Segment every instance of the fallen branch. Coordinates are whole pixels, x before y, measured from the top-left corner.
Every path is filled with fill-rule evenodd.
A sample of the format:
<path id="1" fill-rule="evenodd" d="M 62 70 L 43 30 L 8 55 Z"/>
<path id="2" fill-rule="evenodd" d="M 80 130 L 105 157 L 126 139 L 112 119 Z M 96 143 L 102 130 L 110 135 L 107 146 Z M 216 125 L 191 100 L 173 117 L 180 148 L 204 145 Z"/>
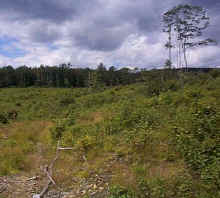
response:
<path id="1" fill-rule="evenodd" d="M 59 147 L 58 150 L 74 150 L 74 148 L 68 147 Z"/>
<path id="2" fill-rule="evenodd" d="M 52 160 L 51 164 L 44 169 L 44 171 L 46 174 L 49 180 L 48 181 L 47 185 L 43 188 L 42 192 L 38 195 L 33 195 L 37 198 L 40 197 L 38 198 L 43 198 L 45 194 L 48 190 L 50 185 L 52 185 L 52 184 L 56 186 L 56 184 L 53 178 L 52 179 L 53 168 L 55 163 L 59 157 L 59 151 L 62 150 L 73 150 L 73 148 L 69 147 L 59 147 L 60 143 L 60 140 L 58 140 L 57 145 L 55 158 Z M 28 179 L 30 180 L 33 178 Z"/>
<path id="3" fill-rule="evenodd" d="M 51 182 L 55 185 L 56 185 L 56 184 L 49 172 L 45 169 L 46 170 L 44 170 L 47 175 L 47 176 Z"/>
<path id="4" fill-rule="evenodd" d="M 50 185 L 52 184 L 56 185 L 55 181 L 53 180 L 51 176 L 53 171 L 53 167 L 55 163 L 58 158 L 59 150 L 58 151 L 60 141 L 58 140 L 57 144 L 56 155 L 52 162 L 51 163 L 49 167 L 48 166 L 43 170 L 46 172 L 47 176 L 49 179 L 48 183 L 47 184 L 43 189 L 41 193 L 40 192 L 39 196 L 37 195 L 38 197 L 43 198 L 45 194 L 48 190 Z"/>
<path id="5" fill-rule="evenodd" d="M 47 191 L 48 191 L 49 187 L 52 183 L 51 181 L 47 181 L 49 182 L 47 184 L 39 195 L 40 198 L 42 198 Z"/>
<path id="6" fill-rule="evenodd" d="M 35 176 L 30 178 L 29 178 L 25 181 L 28 181 L 35 180 L 39 178 L 39 176 Z"/>
<path id="7" fill-rule="evenodd" d="M 59 156 L 59 148 L 60 140 L 58 140 L 57 144 L 56 155 L 54 159 L 51 163 L 49 167 L 50 174 L 52 175 L 52 170 L 55 163 Z"/>

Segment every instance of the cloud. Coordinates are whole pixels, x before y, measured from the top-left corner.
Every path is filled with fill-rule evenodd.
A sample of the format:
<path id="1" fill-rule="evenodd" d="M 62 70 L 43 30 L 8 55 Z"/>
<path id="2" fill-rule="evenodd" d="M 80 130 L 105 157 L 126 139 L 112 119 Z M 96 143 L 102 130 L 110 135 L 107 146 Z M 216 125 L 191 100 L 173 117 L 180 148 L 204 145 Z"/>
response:
<path id="1" fill-rule="evenodd" d="M 76 16 L 80 15 L 82 12 L 87 11 L 89 7 L 94 5 L 98 2 L 93 0 L 88 1 L 84 0 L 75 1 L 69 0 L 62 1 L 58 0 L 36 0 L 38 1 L 32 0 L 1 0 L 1 5 L 0 9 L 3 14 L 10 14 L 9 18 L 12 18 L 16 20 L 32 20 L 41 19 L 57 23 L 61 23 L 64 21 L 72 19 Z"/>
<path id="2" fill-rule="evenodd" d="M 121 45 L 126 38 L 132 31 L 132 27 L 128 24 L 124 24 L 120 26 L 106 27 L 99 26 L 99 25 L 94 24 L 92 25 L 87 25 L 84 30 L 84 28 L 75 33 L 73 33 L 75 39 L 75 44 L 83 48 L 87 48 L 91 50 L 106 51 L 112 51 L 116 49 L 121 46 Z M 94 30 L 94 25 L 97 29 Z"/>
<path id="3" fill-rule="evenodd" d="M 209 46 L 205 48 L 199 48 L 192 51 L 191 49 L 188 54 L 189 60 L 193 66 L 194 65 L 195 65 L 203 67 L 213 67 L 219 64 L 220 60 L 218 53 L 219 51 L 219 47 L 215 46 Z"/>
<path id="4" fill-rule="evenodd" d="M 11 50 L 15 54 L 9 56 L 0 52 L 0 65 L 11 64 L 17 66 L 22 65 L 59 64 L 63 62 L 70 62 L 74 65 L 85 66 L 96 66 L 99 62 L 103 62 L 108 65 L 114 65 L 118 66 L 129 65 L 133 65 L 141 67 L 153 67 L 163 65 L 167 57 L 167 52 L 163 47 L 168 37 L 161 32 L 161 14 L 179 3 L 191 3 L 195 4 L 195 1 L 189 0 L 182 0 L 178 1 L 172 0 L 163 1 L 143 0 L 139 1 L 129 0 L 117 1 L 119 0 L 77 0 L 79 1 L 67 0 L 63 1 L 57 0 L 2 0 L 0 10 L 0 39 L 9 38 L 4 45 L 5 49 Z M 217 27 L 220 16 L 217 8 L 220 8 L 220 3 L 216 0 L 212 0 L 212 3 L 202 0 L 196 3 L 202 6 L 207 7 L 212 20 L 211 25 L 203 37 L 210 37 L 219 40 L 220 36 L 219 28 Z M 213 63 L 217 64 L 219 60 L 216 52 L 220 48 L 214 47 L 194 51 L 195 54 L 192 59 L 192 64 L 209 64 Z M 15 52 L 19 50 L 25 52 L 16 56 Z M 212 53 L 209 53 L 211 49 Z"/>

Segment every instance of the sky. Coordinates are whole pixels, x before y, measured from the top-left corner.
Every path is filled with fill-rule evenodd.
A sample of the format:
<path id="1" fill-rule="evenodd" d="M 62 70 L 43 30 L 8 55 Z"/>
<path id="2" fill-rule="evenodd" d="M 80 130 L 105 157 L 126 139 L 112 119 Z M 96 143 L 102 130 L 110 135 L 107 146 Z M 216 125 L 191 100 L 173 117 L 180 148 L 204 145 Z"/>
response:
<path id="1" fill-rule="evenodd" d="M 130 66 L 142 68 L 154 68 L 161 67 L 164 63 L 168 56 L 168 51 L 163 47 L 167 40 L 167 35 L 162 32 L 161 22 L 162 14 L 173 7 L 179 4 L 189 4 L 202 6 L 206 9 L 210 18 L 210 25 L 205 31 L 203 37 L 209 37 L 214 39 L 220 41 L 220 0 L 62 0 L 1 0 L 0 13 L 0 66 L 11 65 L 15 67 L 23 65 L 31 66 L 48 65 L 57 65 L 70 62 L 75 67 L 89 67 L 94 68 L 101 62 L 107 66 L 114 66 L 119 67 L 126 66 Z M 209 67 L 220 66 L 220 42 L 219 45 L 193 49 L 188 55 L 190 66 L 199 67 Z"/>

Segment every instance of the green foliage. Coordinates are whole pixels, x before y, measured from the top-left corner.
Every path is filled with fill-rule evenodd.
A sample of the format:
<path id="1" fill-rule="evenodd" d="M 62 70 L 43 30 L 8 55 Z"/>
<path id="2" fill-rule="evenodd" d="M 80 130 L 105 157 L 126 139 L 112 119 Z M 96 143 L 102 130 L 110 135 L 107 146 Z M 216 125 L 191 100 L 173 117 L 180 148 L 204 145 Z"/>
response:
<path id="1" fill-rule="evenodd" d="M 0 87 L 31 87 L 35 86 L 40 87 L 63 87 L 67 88 L 72 87 L 87 87 L 92 88 L 96 90 L 102 90 L 106 86 L 110 86 L 122 84 L 124 85 L 136 82 L 136 80 L 139 76 L 139 73 L 134 73 L 129 71 L 129 69 L 123 69 L 117 70 L 113 67 L 110 67 L 108 71 L 103 64 L 99 65 L 97 69 L 79 68 L 71 68 L 69 64 L 64 64 L 57 66 L 45 66 L 41 65 L 39 68 L 34 67 L 20 66 L 22 67 L 15 68 L 8 66 L 0 68 Z"/>
<path id="2" fill-rule="evenodd" d="M 185 118 L 184 122 L 185 122 L 183 127 L 176 127 L 175 130 L 177 144 L 178 148 L 182 151 L 187 161 L 191 164 L 194 169 L 200 169 L 207 166 L 211 162 L 215 159 L 220 151 L 218 147 L 219 134 L 215 132 L 219 130 L 219 125 L 220 117 L 218 113 L 213 109 L 209 106 L 205 107 L 197 107 L 190 112 Z"/>
<path id="3" fill-rule="evenodd" d="M 121 119 L 118 115 L 114 115 L 116 116 L 109 118 L 106 120 L 104 122 L 105 133 L 108 135 L 119 134 L 122 130 L 123 128 L 121 124 Z"/>
<path id="4" fill-rule="evenodd" d="M 107 198 L 168 198 L 172 197 L 181 198 L 194 198 L 195 191 L 193 181 L 191 176 L 185 173 L 181 173 L 180 175 L 167 179 L 161 178 L 145 179 L 141 179 L 139 180 L 137 185 L 136 190 L 128 188 L 125 188 L 117 185 L 111 186 L 110 190 L 110 196 Z"/>
<path id="5" fill-rule="evenodd" d="M 219 158 L 215 160 L 203 169 L 201 173 L 201 180 L 205 183 L 205 187 L 207 190 L 208 191 L 218 192 L 220 187 L 220 162 Z"/>
<path id="6" fill-rule="evenodd" d="M 74 104 L 75 102 L 76 101 L 72 98 L 70 97 L 72 96 L 67 96 L 69 97 L 63 98 L 60 100 L 60 105 L 63 106 L 67 106 L 71 104 Z"/>
<path id="7" fill-rule="evenodd" d="M 220 71 L 216 69 L 215 69 L 211 71 L 210 70 L 210 75 L 214 78 L 220 77 Z"/>
<path id="8" fill-rule="evenodd" d="M 62 120 L 58 120 L 53 128 L 51 128 L 51 136 L 53 141 L 56 141 L 62 138 L 63 134 L 65 131 L 65 122 Z"/>
<path id="9" fill-rule="evenodd" d="M 143 179 L 139 180 L 138 185 L 138 187 L 137 198 L 171 198 L 169 197 L 183 198 L 187 197 L 188 198 L 193 198 L 194 196 L 193 182 L 191 177 L 185 173 L 181 173 L 181 174 L 175 177 L 169 178 L 171 179 L 156 178 L 149 180 Z"/>
<path id="10" fill-rule="evenodd" d="M 7 124 L 8 123 L 8 119 L 6 115 L 2 113 L 0 115 L 0 123 L 3 124 Z"/>
<path id="11" fill-rule="evenodd" d="M 96 137 L 89 135 L 91 136 L 86 135 L 78 139 L 75 145 L 75 147 L 79 149 L 79 150 L 83 150 L 84 152 L 88 152 L 89 150 L 94 149 L 94 148 L 97 144 Z"/>
<path id="12" fill-rule="evenodd" d="M 172 65 L 172 63 L 168 58 L 165 63 L 164 68 L 169 69 L 171 69 Z M 170 47 L 169 45 L 168 47 Z"/>
<path id="13" fill-rule="evenodd" d="M 16 150 L 17 148 L 10 151 L 11 152 L 5 153 L 6 154 L 0 156 L 1 163 L 0 166 L 0 175 L 6 175 L 14 173 L 16 173 L 20 170 L 24 170 L 25 164 L 25 158 L 24 154 L 20 149 Z M 7 159 L 7 160 L 5 159 L 6 157 Z"/>
<path id="14" fill-rule="evenodd" d="M 133 190 L 129 190 L 120 186 L 114 185 L 116 186 L 111 186 L 110 191 L 110 196 L 107 198 L 135 198 L 135 196 L 134 192 L 131 191 Z"/>
<path id="15" fill-rule="evenodd" d="M 190 102 L 188 106 L 181 109 L 181 114 L 179 113 L 174 121 L 173 134 L 175 138 L 176 145 L 175 146 L 180 152 L 184 157 L 188 165 L 201 177 L 201 181 L 206 184 L 204 188 L 205 189 L 214 195 L 215 195 L 219 188 L 219 181 L 220 171 L 218 167 L 219 165 L 220 157 L 219 152 L 220 154 L 220 134 L 217 132 L 220 131 L 220 124 L 219 103 L 217 102 L 218 98 L 213 98 L 209 96 L 209 93 L 203 94 L 204 90 L 198 89 L 196 90 L 187 90 L 186 96 Z"/>
<path id="16" fill-rule="evenodd" d="M 35 88 L 17 89 L 13 88 L 0 90 L 0 109 L 4 112 L 2 119 L 10 120 L 9 125 L 0 125 L 0 175 L 6 175 L 28 170 L 30 155 L 34 156 L 38 154 L 39 145 L 44 148 L 43 153 L 50 156 L 49 149 L 51 138 L 53 143 L 60 139 L 62 146 L 73 147 L 73 151 L 69 151 L 64 154 L 63 160 L 67 160 L 66 166 L 71 165 L 70 176 L 76 167 L 69 163 L 73 158 L 77 167 L 85 164 L 81 158 L 82 154 L 89 160 L 87 165 L 94 171 L 104 171 L 108 166 L 108 171 L 112 171 L 112 185 L 109 193 L 109 198 L 167 198 L 174 197 L 181 198 L 218 197 L 219 186 L 220 160 L 220 138 L 219 134 L 220 128 L 220 79 L 217 74 L 203 73 L 181 73 L 182 82 L 179 82 L 179 73 L 170 70 L 150 71 L 143 72 L 143 78 L 146 82 L 100 90 L 83 88 L 69 89 Z M 19 113 L 17 120 L 9 119 L 8 113 L 14 111 Z M 49 126 L 46 132 L 38 126 L 40 121 Z M 85 168 L 82 175 L 90 175 L 90 171 Z M 115 182 L 114 176 L 121 178 L 121 182 Z M 119 173 L 114 173 L 114 167 L 118 167 Z M 32 121 L 37 124 L 30 125 Z M 120 170 L 121 166 L 126 168 Z M 126 181 L 122 180 L 124 176 Z"/>

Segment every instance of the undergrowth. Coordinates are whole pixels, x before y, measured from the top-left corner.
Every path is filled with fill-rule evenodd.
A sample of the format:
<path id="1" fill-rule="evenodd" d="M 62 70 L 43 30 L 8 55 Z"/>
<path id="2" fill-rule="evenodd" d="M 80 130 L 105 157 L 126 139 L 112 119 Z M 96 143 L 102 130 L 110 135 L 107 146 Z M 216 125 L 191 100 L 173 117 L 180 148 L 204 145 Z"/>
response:
<path id="1" fill-rule="evenodd" d="M 126 86 L 114 87 L 102 90 L 82 89 L 41 89 L 37 88 L 17 89 L 0 89 L 0 105 L 1 109 L 0 118 L 1 129 L 0 142 L 0 175 L 5 175 L 32 170 L 37 167 L 30 162 L 30 156 L 39 153 L 39 145 L 45 152 L 45 157 L 49 158 L 53 155 L 57 140 L 61 139 L 61 146 L 74 147 L 75 156 L 71 151 L 66 153 L 58 167 L 67 169 L 61 180 L 74 174 L 80 177 L 88 177 L 91 171 L 101 173 L 107 160 L 107 156 L 117 156 L 121 161 L 112 165 L 111 171 L 115 174 L 111 181 L 109 191 L 109 198 L 168 198 L 172 197 L 181 198 L 199 198 L 220 197 L 220 109 L 220 80 L 219 75 L 214 73 L 195 75 L 190 73 L 181 78 L 181 83 L 178 76 L 172 79 L 165 77 L 152 80 L 149 75 L 145 82 Z M 81 167 L 83 163 L 79 156 L 85 156 L 89 163 L 87 169 L 78 172 L 69 164 L 76 164 Z M 12 119 L 8 116 L 10 111 L 17 111 L 17 117 Z M 39 124 L 46 120 L 48 124 Z"/>

